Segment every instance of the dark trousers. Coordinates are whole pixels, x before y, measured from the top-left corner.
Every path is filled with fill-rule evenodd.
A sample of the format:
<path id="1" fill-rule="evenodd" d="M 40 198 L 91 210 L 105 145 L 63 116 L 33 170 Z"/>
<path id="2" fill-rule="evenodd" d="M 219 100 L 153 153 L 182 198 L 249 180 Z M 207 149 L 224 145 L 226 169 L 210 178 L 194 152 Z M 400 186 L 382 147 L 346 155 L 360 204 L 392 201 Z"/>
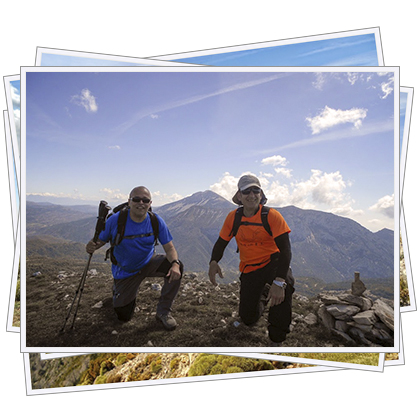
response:
<path id="1" fill-rule="evenodd" d="M 265 306 L 263 302 L 263 293 L 266 284 L 271 285 L 276 276 L 276 271 L 277 265 L 274 260 L 262 268 L 248 273 L 242 273 L 240 277 L 240 293 L 239 314 L 244 324 L 249 325 L 255 324 L 261 316 L 264 310 Z M 286 335 L 290 332 L 290 326 L 292 318 L 292 295 L 294 291 L 294 279 L 290 268 L 287 277 L 287 285 L 284 301 L 280 304 L 270 307 L 268 318 L 268 328 L 269 336 L 272 341 L 277 343 L 282 342 L 286 339 Z"/>
<path id="2" fill-rule="evenodd" d="M 141 282 L 147 277 L 164 277 L 164 284 L 161 290 L 161 294 L 157 306 L 157 313 L 162 314 L 169 314 L 172 304 L 178 292 L 181 283 L 181 279 L 169 282 L 168 278 L 166 277 L 171 266 L 165 255 L 158 255 L 153 256 L 151 261 L 138 273 L 123 280 L 114 280 L 113 300 L 114 308 L 119 320 L 125 322 L 129 321 L 133 316 L 136 304 L 136 295 Z M 180 269 L 182 278 L 183 268 L 183 264 L 181 263 Z"/>

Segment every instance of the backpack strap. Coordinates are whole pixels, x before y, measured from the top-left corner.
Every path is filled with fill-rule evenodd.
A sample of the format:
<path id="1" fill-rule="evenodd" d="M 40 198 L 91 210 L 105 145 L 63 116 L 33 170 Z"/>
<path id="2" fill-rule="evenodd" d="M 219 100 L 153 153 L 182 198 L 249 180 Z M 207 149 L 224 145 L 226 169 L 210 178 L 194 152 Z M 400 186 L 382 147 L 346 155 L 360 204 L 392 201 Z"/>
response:
<path id="1" fill-rule="evenodd" d="M 128 208 L 127 203 L 123 203 L 112 210 L 115 215 L 118 211 L 119 212 L 117 224 L 117 232 L 114 238 L 111 238 L 110 242 L 110 246 L 107 250 L 105 256 L 105 262 L 109 258 L 114 265 L 119 265 L 114 255 L 114 249 L 116 245 L 120 244 L 124 236 L 125 228 L 126 223 L 128 215 Z"/>
<path id="2" fill-rule="evenodd" d="M 241 221 L 243 214 L 243 208 L 241 205 L 236 211 L 235 215 L 232 229 L 230 233 L 231 236 L 232 234 L 232 237 L 236 236 L 238 230 L 240 225 L 241 225 Z"/>
<path id="3" fill-rule="evenodd" d="M 159 223 L 156 215 L 150 209 L 149 212 L 148 211 L 150 217 L 152 226 L 153 234 L 155 238 L 155 246 L 158 245 L 159 229 Z"/>
<path id="4" fill-rule="evenodd" d="M 124 238 L 148 237 L 149 236 L 154 235 L 155 240 L 154 242 L 154 246 L 158 246 L 159 228 L 159 223 L 156 215 L 150 210 L 148 211 L 151 221 L 153 233 L 150 233 L 138 235 L 124 236 L 126 223 L 127 222 L 128 214 L 129 209 L 127 203 L 123 203 L 115 208 L 114 211 L 115 213 L 119 211 L 118 219 L 117 224 L 117 232 L 116 236 L 112 239 L 110 243 L 110 248 L 106 251 L 105 262 L 109 257 L 114 265 L 119 265 L 114 255 L 114 248 L 121 243 Z"/>
<path id="5" fill-rule="evenodd" d="M 236 236 L 238 230 L 241 225 L 248 226 L 263 226 L 269 235 L 272 236 L 272 232 L 270 226 L 268 222 L 268 214 L 270 210 L 270 207 L 262 206 L 261 213 L 261 219 L 262 223 L 242 221 L 243 213 L 243 207 L 239 207 L 236 211 L 235 215 L 232 229 L 230 235 Z"/>
<path id="6" fill-rule="evenodd" d="M 261 219 L 262 223 L 256 223 L 246 221 L 242 221 L 243 213 L 243 205 L 236 210 L 232 229 L 230 234 L 232 237 L 236 236 L 238 230 L 241 225 L 246 226 L 263 226 L 269 235 L 272 236 L 272 232 L 270 226 L 268 222 L 268 214 L 270 210 L 270 207 L 262 206 L 261 213 Z M 237 252 L 239 252 L 239 248 L 237 246 Z"/>
<path id="7" fill-rule="evenodd" d="M 125 229 L 126 224 L 128 216 L 128 207 L 123 207 L 120 211 L 119 213 L 117 225 L 117 233 L 113 241 L 113 246 L 119 245 L 124 237 Z"/>
<path id="8" fill-rule="evenodd" d="M 265 229 L 270 236 L 273 236 L 270 226 L 268 222 L 268 214 L 270 210 L 270 207 L 264 206 L 263 206 L 261 211 L 261 215 L 262 223 Z"/>

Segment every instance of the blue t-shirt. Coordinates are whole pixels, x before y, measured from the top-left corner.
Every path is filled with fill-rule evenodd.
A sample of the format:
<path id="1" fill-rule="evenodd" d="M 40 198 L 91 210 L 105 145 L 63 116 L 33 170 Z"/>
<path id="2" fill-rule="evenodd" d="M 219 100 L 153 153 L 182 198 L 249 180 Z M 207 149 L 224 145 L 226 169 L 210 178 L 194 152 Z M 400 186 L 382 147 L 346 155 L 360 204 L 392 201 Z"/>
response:
<path id="1" fill-rule="evenodd" d="M 143 222 L 138 223 L 133 221 L 128 213 L 125 229 L 124 237 L 120 244 L 114 248 L 114 255 L 119 265 L 112 264 L 112 271 L 114 279 L 121 279 L 129 277 L 136 273 L 149 262 L 153 255 L 154 251 L 154 239 L 153 230 L 149 213 Z M 117 232 L 118 224 L 117 226 L 119 212 L 109 218 L 106 223 L 105 230 L 100 233 L 99 238 L 102 241 L 107 242 L 115 238 Z M 173 239 L 166 224 L 160 216 L 156 215 L 159 223 L 159 242 L 163 245 L 167 244 Z M 126 236 L 148 234 L 152 235 L 142 237 L 126 238 Z"/>

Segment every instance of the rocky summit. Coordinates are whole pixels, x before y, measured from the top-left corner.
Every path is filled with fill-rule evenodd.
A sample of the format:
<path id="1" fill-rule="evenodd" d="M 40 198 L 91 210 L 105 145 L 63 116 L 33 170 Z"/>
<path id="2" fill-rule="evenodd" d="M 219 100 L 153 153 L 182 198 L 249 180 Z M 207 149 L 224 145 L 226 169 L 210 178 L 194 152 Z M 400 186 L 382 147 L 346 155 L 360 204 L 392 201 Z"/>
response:
<path id="1" fill-rule="evenodd" d="M 358 273 L 356 273 L 354 282 L 352 283 L 350 292 L 343 292 L 336 294 L 320 294 L 319 298 L 322 303 L 318 311 L 318 317 L 328 332 L 339 337 L 349 346 L 358 346 L 362 345 L 370 347 L 381 346 L 393 346 L 394 342 L 394 313 L 392 300 L 387 302 L 383 299 L 373 299 L 365 295 L 366 291 L 366 287 L 360 279 Z"/>
<path id="2" fill-rule="evenodd" d="M 69 328 L 71 324 L 71 316 L 64 332 L 60 331 L 73 299 L 84 267 L 68 261 L 58 265 L 56 259 L 48 264 L 44 259 L 31 267 L 33 275 L 27 278 L 27 344 L 31 347 L 230 347 L 268 347 L 267 326 L 268 308 L 255 326 L 249 327 L 244 325 L 238 315 L 240 285 L 238 281 L 214 286 L 208 280 L 207 273 L 186 271 L 171 313 L 179 324 L 175 331 L 168 332 L 155 320 L 156 308 L 163 280 L 159 278 L 149 278 L 144 280 L 139 289 L 133 320 L 123 324 L 117 320 L 112 307 L 112 288 L 113 280 L 107 263 L 94 263 L 89 269 L 73 329 Z M 310 298 L 295 292 L 293 298 L 293 314 L 291 332 L 284 343 L 284 347 L 317 347 L 388 346 L 392 340 L 393 313 L 387 301 L 373 296 L 367 290 L 360 296 L 347 292 L 328 292 Z"/>

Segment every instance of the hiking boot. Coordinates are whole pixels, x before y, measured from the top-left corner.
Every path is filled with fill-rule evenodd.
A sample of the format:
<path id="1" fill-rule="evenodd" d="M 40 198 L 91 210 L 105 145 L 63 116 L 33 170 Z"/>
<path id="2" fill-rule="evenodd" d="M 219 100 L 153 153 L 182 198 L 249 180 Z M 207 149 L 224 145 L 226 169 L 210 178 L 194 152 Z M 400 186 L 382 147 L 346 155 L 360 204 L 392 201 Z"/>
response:
<path id="1" fill-rule="evenodd" d="M 170 331 L 175 329 L 177 325 L 176 321 L 169 313 L 167 314 L 162 314 L 156 313 L 156 319 L 161 322 L 166 330 Z"/>
<path id="2" fill-rule="evenodd" d="M 282 347 L 282 342 L 275 342 L 270 339 L 269 340 L 269 347 Z"/>

